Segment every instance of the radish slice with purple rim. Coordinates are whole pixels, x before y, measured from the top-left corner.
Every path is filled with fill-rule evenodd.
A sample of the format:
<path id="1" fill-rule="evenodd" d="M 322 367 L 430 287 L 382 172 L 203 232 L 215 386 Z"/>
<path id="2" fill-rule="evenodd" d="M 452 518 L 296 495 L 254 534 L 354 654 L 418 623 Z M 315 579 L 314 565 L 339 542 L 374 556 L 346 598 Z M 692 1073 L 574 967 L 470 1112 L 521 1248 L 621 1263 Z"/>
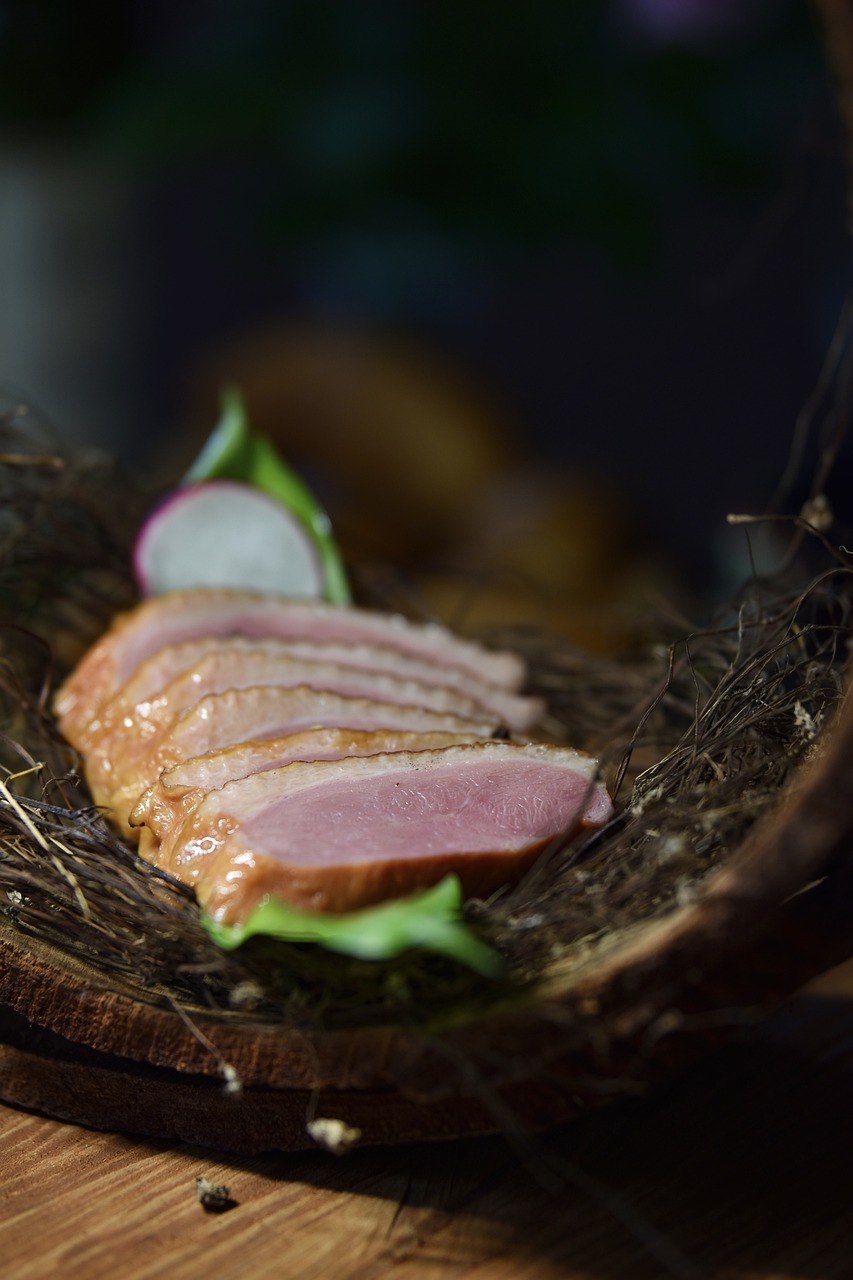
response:
<path id="1" fill-rule="evenodd" d="M 219 479 L 184 485 L 173 492 L 151 512 L 138 533 L 134 551 L 135 574 L 143 595 L 152 595 L 198 586 L 237 587 L 284 595 L 320 598 L 324 594 L 325 578 L 323 562 L 315 540 L 302 523 L 285 505 L 255 486 L 235 480 Z"/>
<path id="2" fill-rule="evenodd" d="M 251 432 L 245 403 L 239 391 L 231 386 L 223 392 L 221 417 L 202 450 L 184 477 L 182 484 L 191 484 L 214 479 L 233 479 L 253 485 L 283 504 L 302 525 L 313 540 L 323 565 L 324 581 L 322 595 L 331 602 L 350 604 L 351 596 L 342 559 L 333 534 L 329 517 L 302 479 L 280 456 L 269 440 Z"/>

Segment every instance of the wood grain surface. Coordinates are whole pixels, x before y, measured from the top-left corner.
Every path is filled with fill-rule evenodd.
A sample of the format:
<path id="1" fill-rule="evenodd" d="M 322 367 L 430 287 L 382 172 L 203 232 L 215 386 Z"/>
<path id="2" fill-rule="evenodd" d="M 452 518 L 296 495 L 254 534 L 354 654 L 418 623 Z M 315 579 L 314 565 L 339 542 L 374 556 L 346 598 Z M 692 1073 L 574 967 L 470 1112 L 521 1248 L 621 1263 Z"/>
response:
<path id="1" fill-rule="evenodd" d="M 503 1280 L 656 1280 L 670 1276 L 722 1280 L 847 1280 L 853 1272 L 853 973 L 852 961 L 820 979 L 769 1021 L 690 1068 L 647 1097 L 616 1103 L 540 1138 L 503 1137 L 363 1150 L 339 1158 L 322 1151 L 247 1158 L 224 1157 L 203 1149 L 98 1133 L 9 1107 L 0 1108 L 4 1176 L 0 1188 L 3 1276 L 8 1280 L 118 1277 L 291 1277 Z M 196 1177 L 229 1185 L 232 1205 L 223 1213 L 207 1213 L 196 1200 Z"/>

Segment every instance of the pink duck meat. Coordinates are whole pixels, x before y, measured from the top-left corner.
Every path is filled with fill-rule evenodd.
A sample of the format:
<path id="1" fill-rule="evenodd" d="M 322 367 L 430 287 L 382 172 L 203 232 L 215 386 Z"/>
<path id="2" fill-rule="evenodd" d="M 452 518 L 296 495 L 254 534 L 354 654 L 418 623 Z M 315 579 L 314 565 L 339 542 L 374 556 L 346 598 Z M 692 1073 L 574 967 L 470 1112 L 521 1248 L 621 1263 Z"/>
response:
<path id="1" fill-rule="evenodd" d="M 443 732 L 416 732 L 404 730 L 363 730 L 327 727 L 311 729 L 268 740 L 249 740 L 186 761 L 163 773 L 157 781 L 143 793 L 130 816 L 130 825 L 140 829 L 139 853 L 150 861 L 168 859 L 172 843 L 184 821 L 198 806 L 209 791 L 215 790 L 236 779 L 298 761 L 327 760 L 400 751 L 422 751 L 477 741 L 477 735 Z"/>

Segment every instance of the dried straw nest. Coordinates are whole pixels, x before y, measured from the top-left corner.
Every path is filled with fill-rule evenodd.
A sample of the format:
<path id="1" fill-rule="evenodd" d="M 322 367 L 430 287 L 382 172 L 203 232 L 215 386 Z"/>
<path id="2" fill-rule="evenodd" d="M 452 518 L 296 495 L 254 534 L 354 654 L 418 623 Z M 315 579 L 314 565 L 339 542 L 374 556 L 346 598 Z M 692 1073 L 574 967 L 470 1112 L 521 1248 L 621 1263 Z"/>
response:
<path id="1" fill-rule="evenodd" d="M 207 1142 L 230 1150 L 293 1149 L 308 1144 L 446 1137 L 505 1127 L 548 1125 L 581 1107 L 646 1085 L 717 1035 L 741 1025 L 849 950 L 842 889 L 849 875 L 853 790 L 844 785 L 853 738 L 853 711 L 843 701 L 853 588 L 847 557 L 809 532 L 808 545 L 826 558 L 823 567 L 750 584 L 710 628 L 689 634 L 670 620 L 623 660 L 594 660 L 535 634 L 502 635 L 526 652 L 534 686 L 549 696 L 551 733 L 600 754 L 619 812 L 606 830 L 558 842 L 514 891 L 468 905 L 469 920 L 507 957 L 506 979 L 492 983 L 437 957 L 415 953 L 389 965 L 347 960 L 316 949 L 255 940 L 237 953 L 222 954 L 202 930 L 191 893 L 139 861 L 92 806 L 75 775 L 78 763 L 50 720 L 49 694 L 81 650 L 134 595 L 127 571 L 129 538 L 144 501 L 102 459 L 64 459 L 36 439 L 24 416 L 8 414 L 0 435 L 0 697 L 3 709 L 0 809 L 0 1097 L 93 1125 Z"/>

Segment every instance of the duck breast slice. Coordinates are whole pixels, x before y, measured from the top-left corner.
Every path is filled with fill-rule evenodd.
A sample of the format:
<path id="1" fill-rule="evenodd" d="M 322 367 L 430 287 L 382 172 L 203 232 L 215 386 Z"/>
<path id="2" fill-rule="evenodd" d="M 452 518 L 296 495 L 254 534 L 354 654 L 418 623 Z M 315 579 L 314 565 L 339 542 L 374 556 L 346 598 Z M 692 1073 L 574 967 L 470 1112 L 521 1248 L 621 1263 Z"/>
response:
<path id="1" fill-rule="evenodd" d="M 168 858 L 173 840 L 182 824 L 209 791 L 218 789 L 230 781 L 297 761 L 327 760 L 400 751 L 420 751 L 478 741 L 477 735 L 443 732 L 418 732 L 403 730 L 382 730 L 366 731 L 336 727 L 327 727 L 307 730 L 268 740 L 250 740 L 190 759 L 165 772 L 140 798 L 130 816 L 130 826 L 140 828 L 139 853 L 150 861 Z"/>
<path id="2" fill-rule="evenodd" d="M 458 716 L 454 714 L 362 698 L 351 698 L 303 685 L 293 688 L 263 685 L 206 695 L 181 715 L 166 730 L 143 758 L 121 772 L 114 769 L 102 786 L 86 772 L 95 803 L 112 809 L 112 818 L 130 835 L 129 816 L 141 794 L 156 781 L 162 772 L 187 759 L 249 739 L 268 739 L 315 727 L 332 726 L 366 730 L 393 729 L 470 733 L 487 738 L 497 727 L 494 720 Z"/>
<path id="3" fill-rule="evenodd" d="M 169 682 L 160 692 L 140 702 L 118 717 L 105 716 L 109 728 L 88 744 L 87 775 L 91 786 L 100 793 L 109 785 L 109 778 L 125 774 L 153 751 L 159 738 L 177 718 L 207 694 L 261 685 L 288 687 L 307 686 L 347 696 L 422 708 L 473 718 L 484 714 L 477 704 L 454 689 L 408 681 L 380 673 L 298 659 L 282 653 L 276 641 L 254 641 L 238 636 L 225 649 L 213 651 Z"/>
<path id="4" fill-rule="evenodd" d="M 212 636 L 195 637 L 191 640 L 163 646 L 142 662 L 130 675 L 124 683 L 93 712 L 88 722 L 77 729 L 75 744 L 84 753 L 97 740 L 115 731 L 126 717 L 130 716 L 137 705 L 157 695 L 174 679 L 195 665 L 209 654 L 233 645 L 235 637 Z"/>
<path id="5" fill-rule="evenodd" d="M 233 781 L 207 794 L 182 827 L 163 866 L 195 889 L 204 909 L 223 921 L 242 921 L 267 894 L 300 908 L 324 912 L 348 911 L 432 885 L 449 872 L 457 873 L 467 895 L 485 895 L 517 880 L 550 840 L 583 824 L 600 824 L 613 813 L 609 797 L 596 778 L 597 761 L 573 750 L 548 746 L 490 742 L 418 752 L 405 752 L 290 765 Z"/>
<path id="6" fill-rule="evenodd" d="M 90 649 L 56 695 L 55 708 L 64 734 L 76 746 L 79 732 L 146 658 L 166 645 L 203 635 L 241 634 L 253 637 L 289 637 L 356 645 L 365 643 L 385 645 L 443 666 L 458 667 L 476 677 L 516 692 L 526 679 L 525 663 L 517 654 L 489 650 L 475 642 L 457 636 L 439 624 L 413 622 L 403 617 L 348 606 L 234 590 L 205 588 L 174 592 L 152 598 L 117 617 L 108 632 Z"/>
<path id="7" fill-rule="evenodd" d="M 461 667 L 437 663 L 430 658 L 407 653 L 386 644 L 350 644 L 293 639 L 282 642 L 293 657 L 332 663 L 394 676 L 403 680 L 452 688 L 474 701 L 481 709 L 495 714 L 510 731 L 522 733 L 531 730 L 541 719 L 545 711 L 545 700 L 535 695 L 515 693 Z"/>
<path id="8" fill-rule="evenodd" d="M 172 680 L 195 667 L 209 655 L 230 653 L 245 647 L 263 645 L 268 652 L 278 651 L 284 657 L 380 674 L 418 685 L 441 688 L 442 693 L 427 693 L 423 705 L 451 707 L 451 689 L 477 707 L 494 715 L 512 732 L 525 732 L 533 728 L 544 713 L 544 701 L 539 697 L 511 693 L 480 680 L 459 668 L 437 665 L 430 661 L 405 654 L 388 646 L 324 643 L 301 639 L 268 639 L 259 641 L 241 637 L 215 635 L 198 637 L 165 646 L 146 659 L 79 732 L 77 744 L 84 752 L 100 738 L 119 729 L 130 731 L 134 709 L 162 692 Z"/>

